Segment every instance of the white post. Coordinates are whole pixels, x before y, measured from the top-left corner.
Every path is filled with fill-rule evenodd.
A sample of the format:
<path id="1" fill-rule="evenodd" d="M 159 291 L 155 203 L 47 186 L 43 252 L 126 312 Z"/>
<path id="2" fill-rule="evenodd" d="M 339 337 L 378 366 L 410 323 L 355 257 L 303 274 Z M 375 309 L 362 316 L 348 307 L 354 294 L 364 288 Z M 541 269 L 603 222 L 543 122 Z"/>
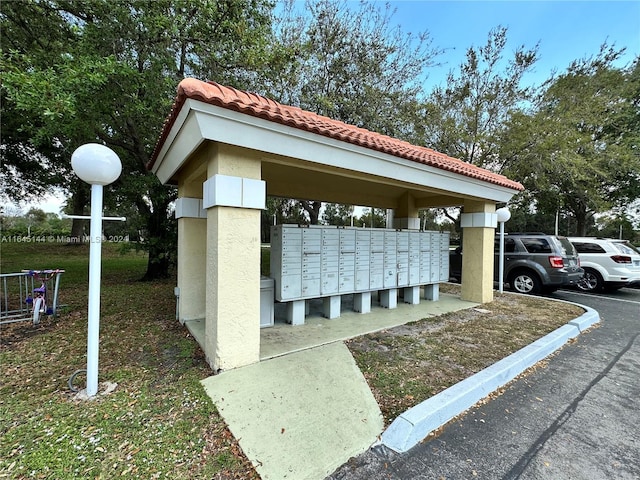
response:
<path id="1" fill-rule="evenodd" d="M 91 187 L 91 208 L 90 231 L 88 311 L 87 369 L 87 396 L 94 396 L 98 390 L 98 374 L 99 340 L 100 306 L 101 260 L 102 222 L 103 186 L 94 183 Z"/>
<path id="2" fill-rule="evenodd" d="M 108 147 L 98 144 L 85 144 L 76 149 L 72 155 L 71 162 L 73 170 L 79 178 L 91 185 L 90 247 L 89 266 L 88 321 L 87 350 L 87 381 L 86 396 L 91 397 L 97 394 L 98 388 L 98 368 L 100 305 L 101 260 L 102 224 L 103 187 L 112 183 L 120 176 L 122 166 L 119 157 Z"/>
<path id="3" fill-rule="evenodd" d="M 500 222 L 500 236 L 499 259 L 499 292 L 501 293 L 503 292 L 504 278 L 504 222 Z"/>
<path id="4" fill-rule="evenodd" d="M 505 207 L 496 210 L 497 220 L 500 225 L 499 266 L 499 292 L 502 293 L 504 284 L 504 223 L 510 219 L 511 215 L 510 211 Z"/>

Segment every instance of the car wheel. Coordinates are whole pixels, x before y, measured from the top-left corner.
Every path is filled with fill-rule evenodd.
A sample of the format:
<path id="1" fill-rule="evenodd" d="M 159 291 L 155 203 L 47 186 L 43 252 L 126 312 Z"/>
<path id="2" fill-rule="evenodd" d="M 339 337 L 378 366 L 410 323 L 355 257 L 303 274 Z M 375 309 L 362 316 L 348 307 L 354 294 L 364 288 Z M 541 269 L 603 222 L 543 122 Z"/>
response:
<path id="1" fill-rule="evenodd" d="M 525 270 L 520 270 L 511 274 L 509 278 L 509 283 L 512 290 L 518 293 L 529 294 L 537 294 L 541 293 L 542 287 L 540 279 L 535 273 Z"/>
<path id="2" fill-rule="evenodd" d="M 582 278 L 576 285 L 578 289 L 587 292 L 596 292 L 602 290 L 604 283 L 602 278 L 600 274 L 595 270 L 589 268 L 585 268 L 584 276 Z"/>

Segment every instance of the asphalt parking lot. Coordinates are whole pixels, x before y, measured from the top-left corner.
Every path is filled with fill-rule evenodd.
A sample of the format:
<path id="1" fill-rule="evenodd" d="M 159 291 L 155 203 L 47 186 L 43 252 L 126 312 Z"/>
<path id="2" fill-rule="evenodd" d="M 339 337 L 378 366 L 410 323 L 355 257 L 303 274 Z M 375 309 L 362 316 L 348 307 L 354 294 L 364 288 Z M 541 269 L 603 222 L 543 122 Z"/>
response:
<path id="1" fill-rule="evenodd" d="M 538 368 L 508 385 L 499 396 L 468 411 L 458 419 L 447 425 L 438 437 L 418 445 L 405 454 L 397 454 L 383 447 L 375 447 L 344 465 L 328 478 L 333 480 L 386 479 L 552 479 L 557 480 L 640 479 L 640 412 L 640 339 L 640 289 L 625 288 L 615 292 L 596 294 L 586 294 L 569 290 L 555 292 L 549 297 L 586 305 L 597 310 L 601 318 L 600 326 L 579 337 L 543 362 Z"/>

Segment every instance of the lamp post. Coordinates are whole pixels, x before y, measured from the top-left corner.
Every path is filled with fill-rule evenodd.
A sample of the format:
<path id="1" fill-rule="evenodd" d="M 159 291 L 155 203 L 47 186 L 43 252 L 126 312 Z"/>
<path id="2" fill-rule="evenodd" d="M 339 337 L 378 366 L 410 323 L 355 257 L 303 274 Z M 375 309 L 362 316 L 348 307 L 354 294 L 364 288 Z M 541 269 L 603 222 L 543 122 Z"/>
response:
<path id="1" fill-rule="evenodd" d="M 510 211 L 505 207 L 496 210 L 497 216 L 497 220 L 500 225 L 500 237 L 499 260 L 499 292 L 502 293 L 503 291 L 504 279 L 504 223 L 510 219 L 511 215 Z"/>
<path id="2" fill-rule="evenodd" d="M 89 258 L 88 326 L 87 351 L 87 382 L 86 393 L 88 397 L 94 396 L 98 389 L 98 362 L 99 340 L 100 302 L 102 224 L 103 186 L 113 183 L 120 175 L 122 167 L 119 157 L 110 149 L 103 145 L 91 143 L 78 147 L 72 155 L 71 162 L 73 170 L 80 179 L 91 185 L 90 247 Z"/>

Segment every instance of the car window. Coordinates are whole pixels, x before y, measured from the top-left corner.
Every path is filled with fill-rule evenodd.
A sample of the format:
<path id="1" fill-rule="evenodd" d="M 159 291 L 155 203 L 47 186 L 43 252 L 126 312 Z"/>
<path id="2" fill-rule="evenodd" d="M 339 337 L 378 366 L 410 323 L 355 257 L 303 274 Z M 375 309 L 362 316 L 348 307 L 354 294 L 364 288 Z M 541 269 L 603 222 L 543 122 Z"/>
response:
<path id="1" fill-rule="evenodd" d="M 564 255 L 571 256 L 576 256 L 576 249 L 574 245 L 565 237 L 554 237 L 555 240 L 559 248 Z"/>
<path id="2" fill-rule="evenodd" d="M 618 242 L 613 242 L 614 247 L 621 253 L 624 254 L 631 255 L 635 255 L 640 254 L 640 250 L 639 252 L 634 246 L 629 243 L 625 242 L 626 243 Z"/>
<path id="3" fill-rule="evenodd" d="M 513 253 L 516 251 L 516 247 L 515 240 L 511 238 L 505 238 L 504 241 L 504 252 L 507 253 Z M 495 254 L 499 254 L 500 248 L 500 241 L 499 237 L 494 239 L 494 252 Z"/>
<path id="4" fill-rule="evenodd" d="M 574 242 L 573 244 L 576 249 L 578 253 L 588 254 L 599 253 L 605 253 L 605 249 L 599 245 L 595 243 Z"/>
<path id="5" fill-rule="evenodd" d="M 522 238 L 521 240 L 527 252 L 532 253 L 552 253 L 552 249 L 547 239 L 543 238 Z"/>

